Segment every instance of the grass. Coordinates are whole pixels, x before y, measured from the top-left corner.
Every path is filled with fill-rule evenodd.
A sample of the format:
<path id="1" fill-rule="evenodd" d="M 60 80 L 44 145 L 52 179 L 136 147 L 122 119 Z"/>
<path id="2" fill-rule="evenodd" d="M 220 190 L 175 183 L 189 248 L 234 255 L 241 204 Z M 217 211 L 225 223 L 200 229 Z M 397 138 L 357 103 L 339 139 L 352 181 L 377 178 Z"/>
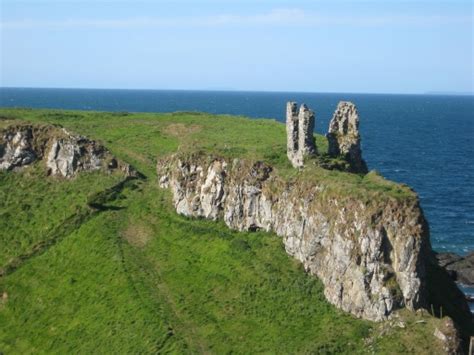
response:
<path id="1" fill-rule="evenodd" d="M 29 251 L 37 244 L 41 242 L 69 217 L 79 213 L 86 208 L 87 199 L 89 194 L 101 191 L 122 178 L 113 175 L 107 176 L 96 173 L 82 174 L 72 183 L 62 179 L 47 178 L 38 165 L 28 170 L 23 174 L 14 174 L 0 171 L 0 242 L 2 246 L 0 250 L 0 266 L 4 265 L 9 261 Z"/>
<path id="2" fill-rule="evenodd" d="M 322 156 L 317 159 L 308 161 L 308 167 L 302 172 L 293 169 L 286 156 L 286 134 L 284 125 L 273 120 L 265 119 L 254 119 L 225 115 L 212 115 L 201 113 L 171 113 L 167 114 L 145 113 L 112 113 L 88 111 L 38 110 L 22 109 L 0 109 L 0 127 L 16 121 L 25 121 L 58 124 L 94 139 L 101 141 L 117 156 L 137 167 L 142 172 L 149 176 L 154 176 L 156 163 L 158 159 L 177 151 L 188 154 L 199 151 L 205 154 L 231 159 L 236 157 L 264 161 L 272 165 L 281 177 L 289 180 L 304 179 L 311 183 L 324 184 L 338 196 L 350 195 L 372 199 L 391 198 L 416 198 L 416 194 L 407 186 L 389 181 L 374 173 L 364 176 L 333 170 L 327 170 L 318 166 L 322 159 L 328 164 L 330 159 L 326 156 L 327 144 L 325 137 L 316 134 L 316 141 L 318 150 Z"/>
<path id="3" fill-rule="evenodd" d="M 102 141 L 114 154 L 139 168 L 149 178 L 126 182 L 119 191 L 111 190 L 121 178 L 97 174 L 83 174 L 72 180 L 46 178 L 40 164 L 20 171 L 0 174 L 0 224 L 0 268 L 18 255 L 27 255 L 15 269 L 0 278 L 0 351 L 6 354 L 51 353 L 213 353 L 439 353 L 442 345 L 431 335 L 442 320 L 428 315 L 399 314 L 406 327 L 400 328 L 393 322 L 377 324 L 355 318 L 336 309 L 325 300 L 321 281 L 303 272 L 301 265 L 286 254 L 280 238 L 270 232 L 241 233 L 229 230 L 222 222 L 184 218 L 173 211 L 169 191 L 158 189 L 154 173 L 157 159 L 177 150 L 186 150 L 188 142 L 198 149 L 230 157 L 241 154 L 249 158 L 273 162 L 281 174 L 294 179 L 294 172 L 288 168 L 280 138 L 284 139 L 283 127 L 275 122 L 199 114 L 123 114 L 1 109 L 0 126 L 19 120 L 59 123 L 74 131 Z M 373 189 L 374 194 L 394 193 L 391 184 L 375 174 L 364 176 L 323 171 L 328 175 L 312 177 L 310 169 L 297 175 L 321 179 L 328 184 L 337 181 L 356 192 Z M 30 253 L 42 240 L 55 238 L 56 243 L 46 243 L 41 253 Z M 71 215 L 82 218 L 69 228 Z M 98 200 L 104 208 L 89 209 Z"/>

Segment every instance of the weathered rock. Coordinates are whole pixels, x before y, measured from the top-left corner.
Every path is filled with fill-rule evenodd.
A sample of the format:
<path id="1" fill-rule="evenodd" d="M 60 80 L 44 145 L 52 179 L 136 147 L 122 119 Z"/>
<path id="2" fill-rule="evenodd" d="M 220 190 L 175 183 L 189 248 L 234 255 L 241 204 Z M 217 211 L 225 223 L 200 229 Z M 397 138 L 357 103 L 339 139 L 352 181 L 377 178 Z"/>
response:
<path id="1" fill-rule="evenodd" d="M 313 111 L 308 108 L 305 104 L 301 104 L 298 116 L 298 121 L 299 125 L 298 129 L 299 149 L 303 157 L 312 155 L 316 154 L 316 148 L 314 136 L 315 116 Z"/>
<path id="2" fill-rule="evenodd" d="M 438 263 L 441 267 L 445 268 L 449 275 L 456 281 L 462 283 L 466 285 L 474 285 L 474 252 L 464 257 L 458 255 L 453 253 L 437 253 L 436 256 Z"/>
<path id="3" fill-rule="evenodd" d="M 302 262 L 308 272 L 318 276 L 324 284 L 326 298 L 338 307 L 357 316 L 373 320 L 383 320 L 390 316 L 395 309 L 404 306 L 414 310 L 425 303 L 425 291 L 424 283 L 426 254 L 430 251 L 428 231 L 422 212 L 415 198 L 401 202 L 394 199 L 378 202 L 374 201 L 368 202 L 349 197 L 336 197 L 325 194 L 323 185 L 310 185 L 297 181 L 289 184 L 272 174 L 272 168 L 264 163 L 235 160 L 231 164 L 221 159 L 212 159 L 196 156 L 181 159 L 177 158 L 158 163 L 158 174 L 160 185 L 171 189 L 176 210 L 183 215 L 215 219 L 222 218 L 230 228 L 238 230 L 252 230 L 261 229 L 274 232 L 282 237 L 287 252 Z"/>
<path id="4" fill-rule="evenodd" d="M 443 349 L 446 354 L 462 354 L 461 339 L 459 333 L 454 323 L 450 317 L 446 317 L 441 325 L 441 329 L 436 327 L 433 335 L 437 338 L 437 339 L 441 341 L 443 345 Z"/>
<path id="5" fill-rule="evenodd" d="M 48 125 L 39 125 L 21 124 L 7 127 L 0 131 L 0 170 L 7 170 L 18 169 L 28 165 L 37 160 L 44 160 L 49 174 L 69 178 L 75 176 L 78 172 L 99 170 L 110 171 L 119 169 L 127 176 L 136 176 L 137 172 L 128 164 L 117 161 L 104 147 L 96 142 L 81 136 L 75 135 L 60 127 Z"/>
<path id="6" fill-rule="evenodd" d="M 52 175 L 60 175 L 67 178 L 74 176 L 78 171 L 89 171 L 100 170 L 103 166 L 104 161 L 108 158 L 109 154 L 103 147 L 94 142 L 83 137 L 71 134 L 63 129 L 65 138 L 54 139 L 48 154 L 46 164 Z M 109 168 L 117 163 L 111 161 L 106 168 Z"/>
<path id="7" fill-rule="evenodd" d="M 0 145 L 0 170 L 10 170 L 30 164 L 36 160 L 37 156 L 31 144 L 32 136 L 32 131 L 30 127 L 23 127 L 25 128 L 15 131 L 7 130 L 2 133 L 2 141 Z"/>
<path id="8" fill-rule="evenodd" d="M 73 176 L 77 168 L 77 163 L 80 152 L 79 147 L 71 142 L 58 141 L 54 141 L 48 155 L 46 164 L 50 171 L 52 175 L 61 175 L 65 177 L 69 177 Z"/>
<path id="9" fill-rule="evenodd" d="M 298 138 L 299 134 L 298 115 L 297 102 L 287 102 L 286 121 L 287 143 L 287 154 L 288 158 L 293 165 L 294 166 L 300 166 L 302 163 L 298 156 L 298 152 L 299 140 Z"/>
<path id="10" fill-rule="evenodd" d="M 340 101 L 330 122 L 327 136 L 328 142 L 328 154 L 333 157 L 342 156 L 350 163 L 353 172 L 363 173 L 367 173 L 368 169 L 366 164 L 362 157 L 361 145 L 360 145 L 359 122 L 358 112 L 354 104 L 350 102 Z"/>
<path id="11" fill-rule="evenodd" d="M 317 153 L 314 137 L 314 129 L 315 119 L 314 112 L 308 109 L 308 107 L 303 103 L 298 111 L 296 102 L 288 102 L 287 105 L 286 121 L 287 137 L 287 154 L 288 158 L 294 167 L 299 168 L 303 166 L 305 157 L 313 155 Z"/>
<path id="12" fill-rule="evenodd" d="M 449 265 L 455 262 L 459 261 L 463 259 L 462 257 L 454 253 L 436 253 L 435 255 L 439 265 L 444 268 Z"/>

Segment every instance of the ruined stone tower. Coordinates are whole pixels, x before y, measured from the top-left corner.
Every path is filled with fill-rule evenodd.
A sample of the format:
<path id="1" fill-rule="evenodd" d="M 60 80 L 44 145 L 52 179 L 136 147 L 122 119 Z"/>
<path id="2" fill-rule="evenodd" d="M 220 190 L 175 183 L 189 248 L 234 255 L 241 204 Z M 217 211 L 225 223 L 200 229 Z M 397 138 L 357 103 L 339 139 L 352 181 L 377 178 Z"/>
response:
<path id="1" fill-rule="evenodd" d="M 317 152 L 313 133 L 315 121 L 314 113 L 303 103 L 298 111 L 296 102 L 288 102 L 287 105 L 286 119 L 287 139 L 287 154 L 288 158 L 294 167 L 297 168 L 302 167 L 304 163 L 304 158 L 307 156 L 315 155 Z"/>
<path id="2" fill-rule="evenodd" d="M 365 162 L 362 158 L 362 153 L 360 145 L 359 122 L 358 112 L 354 104 L 350 102 L 340 101 L 330 122 L 327 137 L 329 146 L 328 151 L 329 155 L 334 157 L 338 156 L 342 156 L 350 163 L 352 172 L 367 173 L 367 167 Z"/>

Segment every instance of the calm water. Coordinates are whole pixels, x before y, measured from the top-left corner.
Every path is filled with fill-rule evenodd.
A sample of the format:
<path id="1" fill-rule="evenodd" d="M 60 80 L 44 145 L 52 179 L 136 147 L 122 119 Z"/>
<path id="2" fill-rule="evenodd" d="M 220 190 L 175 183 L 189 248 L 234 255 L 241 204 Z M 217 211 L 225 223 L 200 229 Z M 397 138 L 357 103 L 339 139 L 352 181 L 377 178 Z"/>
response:
<path id="1" fill-rule="evenodd" d="M 14 89 L 0 88 L 0 106 L 14 107 L 56 108 L 90 110 L 151 112 L 194 111 L 235 114 L 256 117 L 274 118 L 280 121 L 284 120 L 286 101 L 291 100 L 307 103 L 316 113 L 316 132 L 325 134 L 332 114 L 339 100 L 350 100 L 356 104 L 360 113 L 363 153 L 370 169 L 376 169 L 388 178 L 411 186 L 419 193 L 422 205 L 431 228 L 432 247 L 440 251 L 451 251 L 464 254 L 474 250 L 474 97 L 464 96 L 382 95 L 354 94 L 267 93 L 259 92 L 218 92 L 131 90 L 24 89 Z"/>

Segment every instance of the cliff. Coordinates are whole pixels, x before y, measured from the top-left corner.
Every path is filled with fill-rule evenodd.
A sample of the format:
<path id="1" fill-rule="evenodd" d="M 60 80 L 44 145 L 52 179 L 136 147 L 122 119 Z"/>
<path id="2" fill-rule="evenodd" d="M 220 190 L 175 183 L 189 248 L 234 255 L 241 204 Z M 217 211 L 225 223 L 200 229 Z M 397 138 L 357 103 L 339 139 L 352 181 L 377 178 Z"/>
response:
<path id="1" fill-rule="evenodd" d="M 414 194 L 408 198 L 359 198 L 354 195 L 337 195 L 326 182 L 313 183 L 302 174 L 289 181 L 278 176 L 268 164 L 236 159 L 230 162 L 220 158 L 195 155 L 186 157 L 176 157 L 158 163 L 158 173 L 161 187 L 170 187 L 177 212 L 189 216 L 223 220 L 231 228 L 237 230 L 258 230 L 272 231 L 282 237 L 286 252 L 301 261 L 308 272 L 317 276 L 324 282 L 326 299 L 338 307 L 357 316 L 372 320 L 383 320 L 390 316 L 394 310 L 403 306 L 414 310 L 425 304 L 427 294 L 423 282 L 425 275 L 425 261 L 430 248 L 427 225 L 417 199 Z"/>

